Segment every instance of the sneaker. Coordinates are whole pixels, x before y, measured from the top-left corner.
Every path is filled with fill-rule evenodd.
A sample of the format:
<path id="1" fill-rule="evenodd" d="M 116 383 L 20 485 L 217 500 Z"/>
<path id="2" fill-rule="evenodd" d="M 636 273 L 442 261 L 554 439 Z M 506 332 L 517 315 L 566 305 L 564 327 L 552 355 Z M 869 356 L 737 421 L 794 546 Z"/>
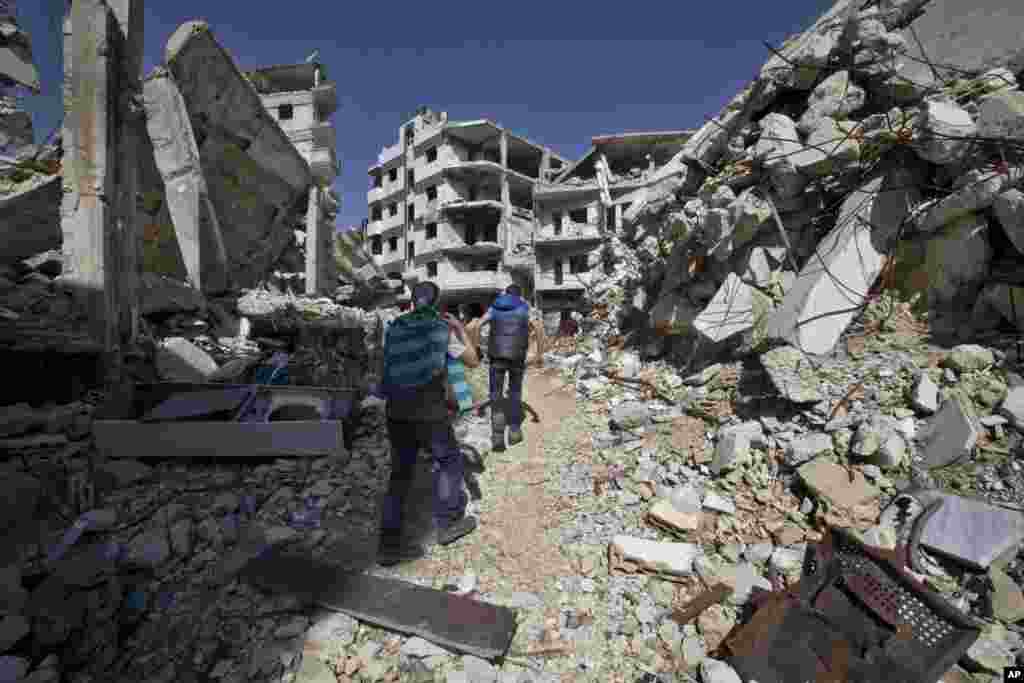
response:
<path id="1" fill-rule="evenodd" d="M 497 452 L 504 452 L 506 449 L 504 434 L 503 432 L 492 432 L 492 451 Z"/>
<path id="2" fill-rule="evenodd" d="M 476 518 L 472 516 L 463 516 L 459 520 L 448 526 L 438 530 L 437 538 L 439 545 L 448 545 L 473 532 L 477 527 L 478 523 Z"/>
<path id="3" fill-rule="evenodd" d="M 509 446 L 514 446 L 523 441 L 523 433 L 519 430 L 510 430 L 509 434 L 508 441 Z"/>
<path id="4" fill-rule="evenodd" d="M 385 567 L 389 567 L 402 562 L 411 561 L 425 557 L 427 553 L 423 546 L 416 544 L 404 544 L 382 543 L 378 550 L 377 563 Z"/>

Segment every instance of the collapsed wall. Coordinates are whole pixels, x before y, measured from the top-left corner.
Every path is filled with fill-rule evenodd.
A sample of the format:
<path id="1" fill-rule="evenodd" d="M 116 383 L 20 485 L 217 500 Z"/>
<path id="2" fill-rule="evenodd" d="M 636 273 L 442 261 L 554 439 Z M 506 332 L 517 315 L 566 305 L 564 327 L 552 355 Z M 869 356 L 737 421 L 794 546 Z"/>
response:
<path id="1" fill-rule="evenodd" d="M 814 354 L 827 353 L 880 286 L 891 287 L 931 316 L 933 328 L 965 333 L 1021 324 L 1015 310 L 1024 305 L 1024 197 L 1019 189 L 1024 172 L 1019 146 L 1024 133 L 1024 95 L 1017 86 L 1024 63 L 1017 41 L 992 42 L 985 28 L 993 21 L 952 0 L 901 2 L 890 0 L 862 10 L 852 2 L 841 0 L 807 31 L 775 50 L 755 80 L 686 142 L 682 150 L 661 168 L 624 216 L 624 226 L 605 248 L 615 265 L 604 291 L 592 293 L 592 302 L 608 311 L 605 333 L 634 335 L 651 355 L 685 349 L 688 357 L 701 345 L 709 350 L 781 340 Z M 910 40 L 910 30 L 921 27 L 923 45 L 939 45 L 934 16 L 965 16 L 964 58 L 946 48 L 940 52 L 952 60 L 921 76 L 919 47 Z"/>

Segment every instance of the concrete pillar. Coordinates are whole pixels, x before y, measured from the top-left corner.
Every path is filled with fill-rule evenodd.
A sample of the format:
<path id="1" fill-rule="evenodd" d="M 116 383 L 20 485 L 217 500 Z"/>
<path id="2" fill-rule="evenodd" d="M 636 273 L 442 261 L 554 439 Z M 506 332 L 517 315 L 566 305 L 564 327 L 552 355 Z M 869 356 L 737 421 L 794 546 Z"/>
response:
<path id="1" fill-rule="evenodd" d="M 109 20 L 107 5 L 101 0 L 73 0 L 70 16 L 70 37 L 66 36 L 71 96 L 66 106 L 64 177 L 70 188 L 62 207 L 62 226 L 65 263 L 62 281 L 69 286 L 88 314 L 90 334 L 104 346 L 111 361 L 119 351 L 120 296 L 118 285 L 123 254 L 114 212 L 117 200 L 115 151 L 118 134 L 111 126 L 116 122 L 117 56 L 110 48 L 118 43 L 112 32 L 117 30 Z"/>
<path id="2" fill-rule="evenodd" d="M 545 149 L 542 155 L 542 159 L 539 172 L 539 179 L 543 181 L 547 179 L 547 174 L 550 169 L 551 155 L 550 151 Z"/>
<path id="3" fill-rule="evenodd" d="M 309 192 L 306 219 L 306 293 L 311 295 L 320 292 L 322 287 L 321 268 L 323 251 L 321 247 L 323 240 L 321 221 L 321 189 L 313 185 Z"/>
<path id="4" fill-rule="evenodd" d="M 508 164 L 508 132 L 503 130 L 500 136 L 500 163 L 503 168 L 507 168 Z"/>
<path id="5" fill-rule="evenodd" d="M 119 99 L 117 104 L 121 126 L 117 136 L 117 165 L 115 198 L 117 215 L 117 230 L 121 243 L 121 287 L 122 297 L 120 333 L 125 341 L 134 342 L 138 331 L 139 311 L 139 284 L 142 272 L 142 230 L 137 218 L 137 196 L 140 163 L 137 154 L 142 147 L 144 119 L 141 78 L 143 69 L 144 27 L 144 9 L 142 0 L 107 0 L 121 32 L 123 50 L 119 58 Z"/>

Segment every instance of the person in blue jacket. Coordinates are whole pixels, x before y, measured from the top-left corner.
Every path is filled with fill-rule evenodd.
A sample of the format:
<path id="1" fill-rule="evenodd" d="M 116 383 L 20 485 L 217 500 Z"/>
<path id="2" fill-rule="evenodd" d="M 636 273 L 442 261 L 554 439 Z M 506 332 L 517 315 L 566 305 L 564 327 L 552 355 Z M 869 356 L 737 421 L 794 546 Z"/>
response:
<path id="1" fill-rule="evenodd" d="M 494 302 L 481 320 L 481 329 L 489 324 L 488 349 L 492 431 L 492 449 L 498 452 L 505 451 L 505 432 L 507 420 L 509 446 L 516 445 L 523 440 L 521 428 L 523 420 L 522 393 L 529 342 L 529 304 L 521 297 L 521 288 L 517 285 L 510 285 Z M 502 400 L 507 376 L 508 383 L 507 402 Z"/>

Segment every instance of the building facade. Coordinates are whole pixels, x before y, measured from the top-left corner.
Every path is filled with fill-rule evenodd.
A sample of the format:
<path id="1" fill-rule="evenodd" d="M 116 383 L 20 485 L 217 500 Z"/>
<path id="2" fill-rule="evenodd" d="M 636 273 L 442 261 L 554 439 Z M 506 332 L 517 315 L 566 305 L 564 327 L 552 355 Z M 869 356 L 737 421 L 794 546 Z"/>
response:
<path id="1" fill-rule="evenodd" d="M 538 183 L 535 193 L 535 304 L 544 313 L 545 325 L 551 333 L 571 312 L 582 310 L 585 292 L 603 275 L 601 247 L 608 237 L 622 226 L 622 217 L 640 192 L 645 192 L 654 171 L 674 156 L 691 135 L 691 130 L 649 133 L 632 133 L 592 138 L 592 146 L 588 153 L 549 182 Z"/>
<path id="2" fill-rule="evenodd" d="M 309 193 L 307 204 L 304 236 L 299 236 L 305 247 L 305 272 L 297 275 L 304 277 L 306 294 L 332 293 L 338 282 L 332 251 L 335 221 L 341 201 L 332 186 L 339 172 L 336 150 L 336 132 L 330 118 L 338 108 L 336 84 L 327 79 L 324 66 L 315 61 L 305 63 L 267 67 L 250 72 L 246 75 L 256 88 L 265 107 L 309 164 L 315 182 Z"/>
<path id="3" fill-rule="evenodd" d="M 401 126 L 397 143 L 383 149 L 369 174 L 367 238 L 374 261 L 391 277 L 403 279 L 409 286 L 425 279 L 438 283 L 448 305 L 468 304 L 473 312 L 479 312 L 495 295 L 511 283 L 520 284 L 529 297 L 533 291 L 534 189 L 541 180 L 566 167 L 566 159 L 487 120 L 459 122 L 449 120 L 446 113 L 423 108 Z"/>

